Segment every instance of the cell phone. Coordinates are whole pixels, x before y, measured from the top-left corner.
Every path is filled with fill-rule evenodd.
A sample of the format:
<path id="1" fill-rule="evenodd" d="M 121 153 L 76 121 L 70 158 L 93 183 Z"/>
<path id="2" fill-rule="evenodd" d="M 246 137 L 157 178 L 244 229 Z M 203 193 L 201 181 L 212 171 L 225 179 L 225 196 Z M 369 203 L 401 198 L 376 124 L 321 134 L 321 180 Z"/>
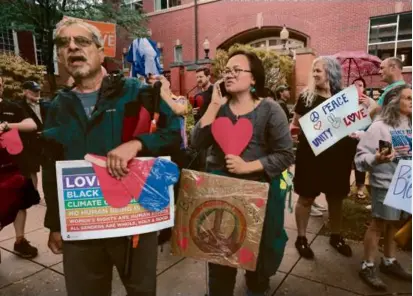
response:
<path id="1" fill-rule="evenodd" d="M 390 155 L 392 151 L 392 144 L 390 142 L 382 140 L 379 140 L 379 149 L 380 153 L 386 149 L 387 149 L 386 155 Z"/>
<path id="2" fill-rule="evenodd" d="M 226 96 L 227 94 L 228 96 L 228 92 L 227 92 L 225 87 L 225 83 L 224 81 L 219 84 L 220 90 L 222 97 Z"/>

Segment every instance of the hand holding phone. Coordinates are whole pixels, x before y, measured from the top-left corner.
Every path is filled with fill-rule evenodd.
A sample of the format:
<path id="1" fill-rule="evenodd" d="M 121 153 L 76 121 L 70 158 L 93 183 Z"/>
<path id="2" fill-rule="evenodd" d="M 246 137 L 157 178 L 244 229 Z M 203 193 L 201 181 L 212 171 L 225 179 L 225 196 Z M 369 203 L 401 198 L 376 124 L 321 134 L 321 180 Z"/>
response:
<path id="1" fill-rule="evenodd" d="M 387 163 L 392 161 L 394 157 L 394 152 L 392 148 L 392 144 L 389 142 L 381 140 L 379 140 L 379 149 L 377 150 L 375 158 L 377 163 L 381 164 L 382 163 Z"/>
<path id="2" fill-rule="evenodd" d="M 221 84 L 224 82 L 221 80 L 219 81 L 217 81 L 214 85 L 211 101 L 211 103 L 212 103 L 216 105 L 221 106 L 227 103 L 227 99 L 228 100 L 226 96 L 222 94 L 221 89 Z M 225 86 L 224 87 L 225 89 Z"/>

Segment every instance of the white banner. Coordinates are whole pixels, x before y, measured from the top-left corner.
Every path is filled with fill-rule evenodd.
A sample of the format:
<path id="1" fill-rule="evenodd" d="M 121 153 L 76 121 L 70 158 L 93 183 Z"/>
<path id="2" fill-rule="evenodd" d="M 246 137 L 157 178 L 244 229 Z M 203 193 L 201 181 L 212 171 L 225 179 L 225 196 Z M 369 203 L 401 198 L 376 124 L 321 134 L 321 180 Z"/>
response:
<path id="1" fill-rule="evenodd" d="M 366 128 L 372 123 L 367 108 L 363 105 L 359 105 L 358 98 L 358 93 L 356 87 L 352 85 L 322 103 L 299 119 L 300 126 L 306 137 L 315 155 L 318 155 L 336 143 L 343 138 L 356 131 Z"/>
<path id="2" fill-rule="evenodd" d="M 397 167 L 393 177 L 384 201 L 384 204 L 389 206 L 412 214 L 412 205 L 411 201 L 412 197 L 412 160 L 400 160 Z"/>

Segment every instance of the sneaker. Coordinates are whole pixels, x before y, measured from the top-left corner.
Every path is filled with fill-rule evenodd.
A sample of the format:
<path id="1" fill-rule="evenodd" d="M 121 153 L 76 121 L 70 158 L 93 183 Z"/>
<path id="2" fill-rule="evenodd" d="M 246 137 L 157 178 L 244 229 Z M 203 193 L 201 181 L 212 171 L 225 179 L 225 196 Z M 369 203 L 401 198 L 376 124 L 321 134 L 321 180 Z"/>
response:
<path id="1" fill-rule="evenodd" d="M 23 258 L 30 259 L 36 257 L 38 254 L 38 249 L 30 245 L 29 241 L 27 241 L 24 237 L 19 243 L 15 243 L 14 246 L 14 251 L 18 253 L 16 254 Z"/>
<path id="2" fill-rule="evenodd" d="M 359 275 L 362 280 L 371 287 L 376 290 L 385 291 L 387 290 L 387 286 L 380 278 L 377 274 L 376 268 L 373 266 L 369 266 L 359 271 Z"/>
<path id="3" fill-rule="evenodd" d="M 319 217 L 323 216 L 323 213 L 312 205 L 311 207 L 310 216 L 315 217 Z"/>
<path id="4" fill-rule="evenodd" d="M 314 258 L 314 254 L 312 250 L 308 244 L 307 238 L 305 237 L 297 237 L 297 239 L 295 243 L 295 246 L 301 256 L 307 259 L 312 259 Z"/>
<path id="5" fill-rule="evenodd" d="M 345 242 L 342 236 L 333 234 L 330 238 L 330 245 L 334 247 L 339 253 L 347 257 L 351 257 L 352 255 L 352 251 L 351 247 L 347 244 Z"/>
<path id="6" fill-rule="evenodd" d="M 323 211 L 321 212 L 327 211 L 327 208 L 315 202 L 314 201 L 312 206 L 319 211 Z"/>
<path id="7" fill-rule="evenodd" d="M 382 273 L 393 276 L 399 279 L 406 281 L 412 281 L 412 274 L 408 273 L 400 264 L 397 260 L 393 262 L 393 263 L 389 265 L 385 265 L 382 257 L 381 262 L 379 268 Z"/>

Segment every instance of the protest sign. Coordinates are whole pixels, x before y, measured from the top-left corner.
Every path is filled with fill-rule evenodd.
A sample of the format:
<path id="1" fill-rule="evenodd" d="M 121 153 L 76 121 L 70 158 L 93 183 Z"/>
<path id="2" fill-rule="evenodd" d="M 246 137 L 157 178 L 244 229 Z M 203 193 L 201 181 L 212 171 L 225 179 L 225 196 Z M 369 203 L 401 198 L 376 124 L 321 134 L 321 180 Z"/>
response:
<path id="1" fill-rule="evenodd" d="M 384 204 L 389 206 L 412 214 L 412 205 L 411 201 L 412 197 L 412 160 L 400 160 L 397 167 L 393 177 L 384 201 Z"/>
<path id="2" fill-rule="evenodd" d="M 372 123 L 367 108 L 363 105 L 359 105 L 358 100 L 358 93 L 356 87 L 352 85 L 327 100 L 300 118 L 299 121 L 301 128 L 305 135 L 315 155 L 318 155 L 333 145 L 346 136 L 356 131 L 366 128 Z"/>
<path id="3" fill-rule="evenodd" d="M 116 24 L 112 23 L 93 21 L 85 19 L 82 19 L 83 21 L 88 23 L 96 27 L 100 32 L 101 33 L 104 44 L 104 52 L 105 56 L 110 57 L 116 57 Z M 72 17 L 64 16 L 63 20 L 64 19 L 77 19 Z"/>
<path id="4" fill-rule="evenodd" d="M 256 267 L 267 204 L 269 184 L 265 183 L 233 178 L 188 170 L 182 170 L 179 197 L 177 203 L 176 219 L 171 246 L 173 255 L 189 257 L 215 263 L 254 271 Z"/>
<path id="5" fill-rule="evenodd" d="M 60 219 L 62 236 L 63 240 L 79 240 L 118 237 L 152 232 L 174 226 L 174 195 L 173 186 L 169 185 L 165 190 L 158 190 L 160 181 L 170 178 L 169 172 L 163 172 L 158 168 L 154 168 L 157 181 L 157 185 L 150 185 L 150 188 L 146 188 L 148 183 L 154 183 L 153 173 L 148 173 L 144 182 L 135 182 L 142 183 L 140 196 L 128 195 L 126 205 L 114 207 L 109 205 L 102 192 L 108 192 L 100 183 L 101 179 L 96 173 L 91 163 L 87 161 L 58 161 L 56 165 L 56 170 Z M 145 203 L 138 197 L 142 197 L 146 201 L 149 194 L 157 195 L 161 201 L 168 197 L 169 201 L 165 206 L 156 210 L 149 210 Z M 130 180 L 122 187 L 122 183 L 113 178 L 111 185 L 112 189 L 110 193 L 114 195 L 118 194 L 120 198 L 125 198 L 125 192 L 129 192 Z M 119 182 L 121 188 L 119 189 L 114 182 Z M 137 160 L 147 160 L 147 158 L 137 158 Z"/>

